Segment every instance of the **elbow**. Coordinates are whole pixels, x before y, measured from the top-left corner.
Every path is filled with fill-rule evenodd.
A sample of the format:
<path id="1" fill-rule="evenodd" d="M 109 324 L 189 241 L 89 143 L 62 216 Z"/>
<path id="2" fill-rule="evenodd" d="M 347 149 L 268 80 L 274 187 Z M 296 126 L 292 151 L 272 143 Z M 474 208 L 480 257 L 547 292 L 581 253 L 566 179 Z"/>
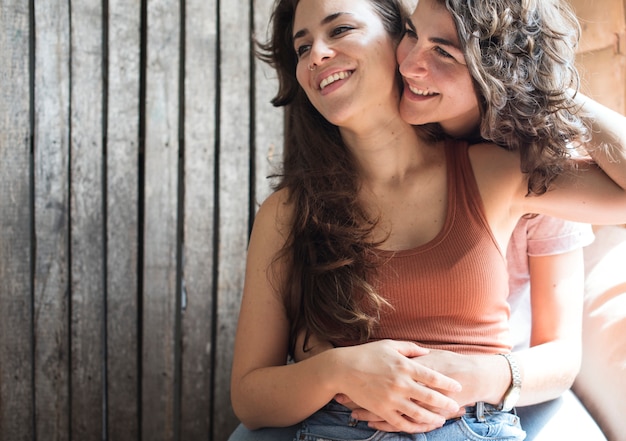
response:
<path id="1" fill-rule="evenodd" d="M 245 382 L 241 380 L 238 385 L 231 383 L 231 391 L 230 396 L 232 409 L 239 422 L 249 430 L 255 430 L 275 425 L 268 419 L 268 415 L 264 413 L 264 409 L 263 406 L 255 405 L 255 401 L 251 397 L 251 393 L 241 384 Z"/>
<path id="2" fill-rule="evenodd" d="M 263 424 L 259 422 L 257 418 L 244 410 L 238 409 L 233 405 L 233 410 L 239 422 L 247 429 L 251 431 L 267 427 L 267 424 Z"/>
<path id="3" fill-rule="evenodd" d="M 233 411 L 239 422 L 249 430 L 254 430 L 258 429 L 262 427 L 255 419 L 253 414 L 251 414 L 250 410 L 242 396 L 238 391 L 235 385 L 231 385 L 231 404 Z"/>

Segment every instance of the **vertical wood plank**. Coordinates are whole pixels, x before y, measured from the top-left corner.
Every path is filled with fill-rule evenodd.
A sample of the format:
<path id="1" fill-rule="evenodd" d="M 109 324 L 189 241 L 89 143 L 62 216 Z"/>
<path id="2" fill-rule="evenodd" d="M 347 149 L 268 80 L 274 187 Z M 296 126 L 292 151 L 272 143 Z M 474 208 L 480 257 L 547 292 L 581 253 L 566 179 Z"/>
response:
<path id="1" fill-rule="evenodd" d="M 108 23 L 108 64 L 107 141 L 107 273 L 107 417 L 108 441 L 139 441 L 139 422 L 138 291 L 138 253 L 139 117 L 141 4 L 137 1 L 109 0 Z"/>
<path id="2" fill-rule="evenodd" d="M 582 30 L 580 45 L 580 52 L 587 52 L 617 46 L 617 34 L 624 31 L 625 27 L 626 13 L 626 2 L 619 0 L 605 0 L 601 8 L 595 0 L 569 0 L 580 21 Z"/>
<path id="3" fill-rule="evenodd" d="M 29 16 L 28 4 L 21 1 L 8 0 L 3 2 L 0 20 L 0 76 L 0 175 L 0 267 L 0 441 L 29 441 L 34 438 L 33 423 L 34 407 L 32 401 L 32 348 L 31 243 L 30 228 L 31 222 L 30 151 Z"/>
<path id="4" fill-rule="evenodd" d="M 70 95 L 69 91 L 70 41 L 69 2 L 65 0 L 35 1 L 35 74 L 34 189 L 36 252 L 34 282 L 34 330 L 36 438 L 55 441 L 69 440 L 69 268 L 69 134 L 70 118 L 69 111 Z"/>
<path id="5" fill-rule="evenodd" d="M 255 97 L 254 110 L 255 132 L 254 136 L 255 144 L 255 205 L 262 203 L 271 191 L 270 182 L 266 177 L 280 170 L 283 156 L 284 116 L 283 108 L 275 108 L 270 101 L 276 94 L 278 90 L 277 76 L 274 69 L 265 63 L 255 58 L 254 62 L 255 78 Z M 256 39 L 261 42 L 266 42 L 269 37 L 268 27 L 274 0 L 254 0 L 254 27 Z"/>
<path id="6" fill-rule="evenodd" d="M 213 291 L 214 285 L 213 274 L 215 195 L 215 148 L 216 136 L 215 127 L 217 23 L 217 5 L 215 0 L 187 0 L 185 14 L 185 115 L 184 130 L 185 148 L 184 263 L 183 272 L 185 292 L 182 317 L 182 380 L 181 403 L 181 440 L 188 441 L 210 439 L 212 391 L 211 387 L 212 369 Z"/>
<path id="7" fill-rule="evenodd" d="M 572 5 L 581 23 L 582 32 L 577 61 L 577 66 L 581 75 L 581 91 L 616 111 L 623 113 L 626 108 L 626 85 L 624 81 L 626 70 L 626 50 L 624 46 L 626 42 L 626 0 L 610 0 L 600 8 L 591 0 L 571 0 Z"/>
<path id="8" fill-rule="evenodd" d="M 178 140 L 180 16 L 179 2 L 168 0 L 149 0 L 147 18 L 146 116 L 145 129 L 145 218 L 144 229 L 143 333 L 142 412 L 142 438 L 147 441 L 173 440 L 176 435 L 176 359 L 177 225 L 178 176 L 179 144 Z"/>
<path id="9" fill-rule="evenodd" d="M 626 110 L 626 83 L 623 78 L 626 78 L 626 54 L 616 54 L 613 48 L 606 48 L 583 53 L 577 55 L 577 66 L 581 74 L 582 82 L 581 88 L 582 92 L 612 109 L 623 114 Z"/>
<path id="10" fill-rule="evenodd" d="M 72 439 L 84 441 L 97 441 L 102 439 L 104 340 L 104 246 L 103 239 L 104 229 L 102 164 L 103 152 L 103 69 L 103 27 L 102 6 L 99 2 L 84 0 L 72 0 L 71 5 L 71 179 L 70 197 L 71 229 L 71 425 Z"/>
<path id="11" fill-rule="evenodd" d="M 243 284 L 249 225 L 250 151 L 250 33 L 250 2 L 243 0 L 222 0 L 220 4 L 219 18 L 220 22 L 220 75 L 219 144 L 219 237 L 218 244 L 217 329 L 215 355 L 215 376 L 214 405 L 215 411 L 213 440 L 224 441 L 237 424 L 230 403 L 230 373 L 235 332 Z"/>

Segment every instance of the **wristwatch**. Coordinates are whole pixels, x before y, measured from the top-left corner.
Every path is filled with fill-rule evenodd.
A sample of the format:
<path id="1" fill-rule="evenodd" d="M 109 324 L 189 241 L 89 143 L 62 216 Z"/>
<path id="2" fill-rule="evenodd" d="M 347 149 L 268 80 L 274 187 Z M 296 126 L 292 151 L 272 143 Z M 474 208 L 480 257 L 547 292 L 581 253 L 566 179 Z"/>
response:
<path id="1" fill-rule="evenodd" d="M 516 358 L 510 354 L 501 353 L 500 355 L 506 359 L 510 367 L 512 380 L 509 388 L 505 394 L 502 402 L 499 407 L 499 411 L 507 412 L 511 411 L 517 402 L 520 396 L 522 383 L 521 378 L 521 373 Z"/>

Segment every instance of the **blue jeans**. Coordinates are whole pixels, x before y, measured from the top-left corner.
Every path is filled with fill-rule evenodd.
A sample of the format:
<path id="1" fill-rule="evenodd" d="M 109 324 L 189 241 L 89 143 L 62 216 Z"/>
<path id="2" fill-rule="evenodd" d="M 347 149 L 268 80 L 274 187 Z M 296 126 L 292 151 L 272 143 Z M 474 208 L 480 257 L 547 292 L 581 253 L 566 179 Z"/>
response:
<path id="1" fill-rule="evenodd" d="M 562 440 L 567 438 L 572 430 L 583 434 L 594 434 L 587 439 L 607 441 L 596 424 L 570 390 L 563 395 L 558 399 L 535 405 L 515 408 L 520 419 L 523 427 L 527 434 L 526 441 L 550 439 L 555 434 L 563 434 Z M 285 428 L 267 428 L 251 431 L 240 425 L 230 437 L 228 441 L 293 441 L 300 426 L 300 424 Z M 572 418 L 576 421 L 576 428 L 571 428 Z M 546 433 L 547 437 L 541 435 Z"/>
<path id="2" fill-rule="evenodd" d="M 525 433 L 521 428 L 519 418 L 512 413 L 498 411 L 492 405 L 480 403 L 476 406 L 466 407 L 466 414 L 462 417 L 449 420 L 441 428 L 425 433 L 414 434 L 381 432 L 368 427 L 366 422 L 358 421 L 351 418 L 351 410 L 333 401 L 304 421 L 295 439 L 299 441 L 317 441 L 321 439 L 329 441 L 483 441 L 488 439 L 514 441 L 520 441 L 525 439 Z"/>

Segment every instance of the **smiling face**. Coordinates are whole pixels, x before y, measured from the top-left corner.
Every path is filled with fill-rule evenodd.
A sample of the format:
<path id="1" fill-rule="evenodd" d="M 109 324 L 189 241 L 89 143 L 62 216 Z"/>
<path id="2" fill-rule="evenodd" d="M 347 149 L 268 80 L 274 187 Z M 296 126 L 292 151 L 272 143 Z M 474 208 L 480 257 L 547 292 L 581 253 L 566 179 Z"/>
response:
<path id="1" fill-rule="evenodd" d="M 459 40 L 454 21 L 445 6 L 437 0 L 420 0 L 406 26 L 406 32 L 397 49 L 399 68 L 405 84 L 400 106 L 400 112 L 403 119 L 412 124 L 440 123 L 445 132 L 453 136 L 466 136 L 475 131 L 480 121 L 480 112 L 477 97 Z"/>
<path id="2" fill-rule="evenodd" d="M 293 28 L 294 49 L 298 58 L 296 77 L 311 102 L 322 115 L 332 123 L 341 127 L 355 127 L 366 122 L 376 112 L 391 112 L 397 114 L 398 92 L 395 75 L 397 67 L 395 57 L 395 44 L 384 26 L 381 18 L 374 10 L 369 0 L 301 0 L 296 9 Z"/>

